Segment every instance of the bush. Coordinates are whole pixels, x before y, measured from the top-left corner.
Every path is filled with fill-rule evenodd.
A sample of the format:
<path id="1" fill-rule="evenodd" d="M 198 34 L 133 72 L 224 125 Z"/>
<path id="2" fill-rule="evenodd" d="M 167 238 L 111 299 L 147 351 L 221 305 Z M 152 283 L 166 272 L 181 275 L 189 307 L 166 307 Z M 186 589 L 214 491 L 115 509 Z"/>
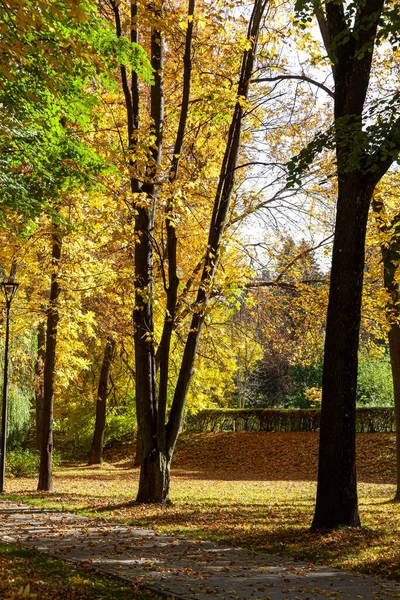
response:
<path id="1" fill-rule="evenodd" d="M 275 432 L 318 431 L 320 427 L 320 409 L 212 409 L 201 411 L 187 419 L 187 429 L 200 432 L 235 431 L 262 431 Z M 358 408 L 356 412 L 356 431 L 360 433 L 391 432 L 395 431 L 394 409 L 387 407 L 373 407 L 371 408 Z"/>
<path id="2" fill-rule="evenodd" d="M 105 432 L 105 446 L 110 447 L 117 445 L 122 442 L 132 441 L 136 430 L 136 414 L 135 405 L 132 400 L 131 403 L 121 407 L 115 407 L 110 410 L 107 416 L 107 420 Z"/>
<path id="3" fill-rule="evenodd" d="M 19 388 L 14 385 L 10 385 L 8 402 L 7 423 L 7 443 L 9 448 L 12 449 L 16 448 L 26 440 L 31 421 L 31 400 L 28 392 Z"/>
<path id="4" fill-rule="evenodd" d="M 6 475 L 9 477 L 27 477 L 34 476 L 38 473 L 39 469 L 40 458 L 39 453 L 26 449 L 17 449 L 8 452 L 6 456 Z"/>
<path id="5" fill-rule="evenodd" d="M 357 405 L 370 407 L 375 406 L 393 406 L 393 386 L 390 360 L 389 356 L 386 354 L 379 358 L 370 358 L 361 356 L 358 371 L 357 394 Z"/>

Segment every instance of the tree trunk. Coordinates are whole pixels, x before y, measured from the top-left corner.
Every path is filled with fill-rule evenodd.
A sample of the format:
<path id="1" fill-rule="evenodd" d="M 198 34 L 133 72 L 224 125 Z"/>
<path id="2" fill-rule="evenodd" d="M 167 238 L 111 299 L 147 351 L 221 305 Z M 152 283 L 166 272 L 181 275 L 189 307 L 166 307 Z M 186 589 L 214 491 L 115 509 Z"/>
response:
<path id="1" fill-rule="evenodd" d="M 356 474 L 356 399 L 359 333 L 361 313 L 361 301 L 364 266 L 364 247 L 369 205 L 372 194 L 353 173 L 346 177 L 346 181 L 339 184 L 335 238 L 333 252 L 326 335 L 323 373 L 317 501 L 312 529 L 333 528 L 341 526 L 359 526 Z"/>
<path id="2" fill-rule="evenodd" d="M 150 453 L 147 452 L 142 458 L 141 464 L 139 486 L 136 502 L 141 503 L 159 503 L 166 504 L 170 502 L 169 497 L 170 475 L 170 461 L 165 454 L 156 448 Z"/>
<path id="3" fill-rule="evenodd" d="M 35 365 L 35 381 L 34 385 L 35 395 L 35 406 L 36 428 L 37 448 L 41 450 L 42 435 L 41 435 L 43 419 L 43 379 L 44 375 L 43 373 L 45 358 L 46 337 L 45 324 L 44 322 L 40 322 L 38 326 L 37 337 L 37 357 Z"/>
<path id="4" fill-rule="evenodd" d="M 343 2 L 327 2 L 316 9 L 322 37 L 331 60 L 335 84 L 334 99 L 334 128 L 338 189 L 336 221 L 326 331 L 322 394 L 317 497 L 312 529 L 329 529 L 344 526 L 360 527 L 358 509 L 356 471 L 356 396 L 359 336 L 364 260 L 365 237 L 369 208 L 374 188 L 393 160 L 382 147 L 375 155 L 371 154 L 368 135 L 363 127 L 363 111 L 369 84 L 373 52 L 379 19 L 383 8 L 384 0 L 372 0 L 357 5 L 356 15 L 351 21 L 345 13 L 346 8 Z"/>
<path id="5" fill-rule="evenodd" d="M 104 435 L 106 420 L 106 411 L 109 382 L 111 368 L 115 347 L 115 341 L 111 338 L 107 338 L 99 381 L 96 408 L 96 416 L 94 433 L 90 452 L 89 465 L 103 464 Z"/>
<path id="6" fill-rule="evenodd" d="M 392 374 L 394 393 L 395 419 L 396 437 L 396 460 L 397 464 L 396 475 L 396 491 L 394 499 L 396 501 L 400 501 L 400 327 L 399 323 L 393 323 L 388 334 L 390 355 Z"/>
<path id="7" fill-rule="evenodd" d="M 388 334 L 389 347 L 394 395 L 396 442 L 396 481 L 397 485 L 394 500 L 400 501 L 400 310 L 399 306 L 400 296 L 399 286 L 396 278 L 400 257 L 399 232 L 400 234 L 399 216 L 395 217 L 392 222 L 388 221 L 383 201 L 378 197 L 374 197 L 372 205 L 377 226 L 383 238 L 381 249 L 385 290 L 387 291 L 386 313 L 387 322 L 390 328 Z"/>
<path id="8" fill-rule="evenodd" d="M 153 236 L 156 202 L 160 187 L 156 182 L 162 154 L 164 111 L 164 37 L 157 27 L 153 27 L 151 33 L 151 63 L 154 70 L 154 83 L 150 91 L 150 111 L 152 119 L 152 132 L 154 139 L 150 160 L 146 166 L 146 182 L 142 184 L 142 191 L 146 194 L 148 201 L 145 207 L 142 202 L 136 206 L 135 230 L 135 309 L 133 314 L 135 327 L 135 344 L 136 400 L 138 427 L 141 437 L 142 459 L 138 491 L 136 501 L 140 503 L 165 503 L 169 501 L 167 479 L 165 437 L 164 423 L 160 428 L 159 407 L 156 385 L 156 370 L 154 340 L 154 321 L 152 295 L 153 291 Z M 157 8 L 153 7 L 155 20 L 162 18 L 163 10 L 163 1 Z M 137 184 L 136 180 L 131 180 L 132 193 L 136 188 Z"/>
<path id="9" fill-rule="evenodd" d="M 174 198 L 168 200 L 164 216 L 167 239 L 166 250 L 167 260 L 163 266 L 165 291 L 167 300 L 163 330 L 157 354 L 159 361 L 159 390 L 156 389 L 156 369 L 152 299 L 153 285 L 153 237 L 156 203 L 162 179 L 157 176 L 161 162 L 164 112 L 163 89 L 163 36 L 156 26 L 151 29 L 151 61 L 154 72 L 154 84 L 150 90 L 151 134 L 154 139 L 145 172 L 131 179 L 131 189 L 134 198 L 138 191 L 142 192 L 135 207 L 135 309 L 133 314 L 135 337 L 136 403 L 142 462 L 137 502 L 168 502 L 170 465 L 180 427 L 209 294 L 216 271 L 220 246 L 227 220 L 239 153 L 243 112 L 242 98 L 247 98 L 256 55 L 257 41 L 262 19 L 268 0 L 255 0 L 248 30 L 249 48 L 244 51 L 238 90 L 240 100 L 236 104 L 229 132 L 213 209 L 207 246 L 204 250 L 204 258 L 194 270 L 185 287 L 187 292 L 198 273 L 203 269 L 200 288 L 197 293 L 196 304 L 167 424 L 166 413 L 170 382 L 169 368 L 171 340 L 176 324 L 178 297 L 177 238 L 175 229 Z M 171 187 L 177 178 L 189 107 L 192 60 L 192 38 L 195 1 L 189 0 L 185 48 L 181 113 L 167 182 Z M 133 78 L 129 87 L 126 70 L 121 66 L 121 79 L 127 113 L 129 144 L 131 148 L 135 146 L 134 122 L 138 107 L 138 89 Z M 112 1 L 117 36 L 122 36 L 119 3 Z M 163 0 L 157 5 L 149 5 L 154 12 L 154 23 L 159 23 L 162 16 Z M 137 29 L 137 8 L 131 27 Z"/>
<path id="10" fill-rule="evenodd" d="M 43 406 L 42 436 L 38 491 L 53 492 L 52 465 L 53 441 L 53 413 L 56 352 L 57 330 L 59 319 L 58 306 L 57 308 L 60 291 L 58 276 L 59 265 L 61 254 L 61 237 L 55 225 L 52 237 L 52 264 L 53 270 L 51 278 L 50 297 L 47 313 L 46 343 L 44 367 Z"/>

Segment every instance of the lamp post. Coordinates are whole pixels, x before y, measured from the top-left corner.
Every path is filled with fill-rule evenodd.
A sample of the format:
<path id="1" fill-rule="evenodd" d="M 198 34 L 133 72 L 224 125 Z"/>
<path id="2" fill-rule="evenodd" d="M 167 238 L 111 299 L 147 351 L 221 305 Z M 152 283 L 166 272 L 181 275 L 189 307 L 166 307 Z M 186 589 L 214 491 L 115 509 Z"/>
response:
<path id="1" fill-rule="evenodd" d="M 8 389 L 8 360 L 9 338 L 10 311 L 11 305 L 19 284 L 9 279 L 0 283 L 5 296 L 6 304 L 6 335 L 5 339 L 3 391 L 2 406 L 1 446 L 0 467 L 0 493 L 4 493 L 5 466 L 6 448 L 7 422 L 7 411 Z"/>

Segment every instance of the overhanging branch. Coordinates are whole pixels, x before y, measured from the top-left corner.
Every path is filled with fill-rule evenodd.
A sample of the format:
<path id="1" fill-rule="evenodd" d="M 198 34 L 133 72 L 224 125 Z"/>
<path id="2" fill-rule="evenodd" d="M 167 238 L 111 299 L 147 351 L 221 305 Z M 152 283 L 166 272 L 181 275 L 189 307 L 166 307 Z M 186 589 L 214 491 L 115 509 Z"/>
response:
<path id="1" fill-rule="evenodd" d="M 309 77 L 304 75 L 279 75 L 272 77 L 266 77 L 258 78 L 252 81 L 252 83 L 258 83 L 273 82 L 285 80 L 299 80 L 304 81 L 313 85 L 321 89 L 327 93 L 330 97 L 334 98 L 334 92 L 326 86 L 320 82 L 316 81 Z"/>

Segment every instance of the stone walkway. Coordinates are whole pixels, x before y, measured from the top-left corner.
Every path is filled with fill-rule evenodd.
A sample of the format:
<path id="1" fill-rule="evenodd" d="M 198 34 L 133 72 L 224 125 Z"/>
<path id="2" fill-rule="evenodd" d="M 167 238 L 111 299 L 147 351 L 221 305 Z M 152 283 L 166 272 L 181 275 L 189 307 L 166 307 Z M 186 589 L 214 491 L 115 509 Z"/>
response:
<path id="1" fill-rule="evenodd" d="M 180 599 L 203 599 L 218 598 L 222 600 L 234 599 L 309 600 L 332 598 L 343 600 L 400 598 L 400 585 L 386 580 L 379 580 L 326 567 L 312 565 L 262 553 L 192 539 L 156 534 L 152 530 L 137 529 L 69 514 L 37 509 L 0 500 L 0 540 L 32 548 L 58 558 L 91 566 L 99 570 L 139 584 L 160 595 Z"/>

